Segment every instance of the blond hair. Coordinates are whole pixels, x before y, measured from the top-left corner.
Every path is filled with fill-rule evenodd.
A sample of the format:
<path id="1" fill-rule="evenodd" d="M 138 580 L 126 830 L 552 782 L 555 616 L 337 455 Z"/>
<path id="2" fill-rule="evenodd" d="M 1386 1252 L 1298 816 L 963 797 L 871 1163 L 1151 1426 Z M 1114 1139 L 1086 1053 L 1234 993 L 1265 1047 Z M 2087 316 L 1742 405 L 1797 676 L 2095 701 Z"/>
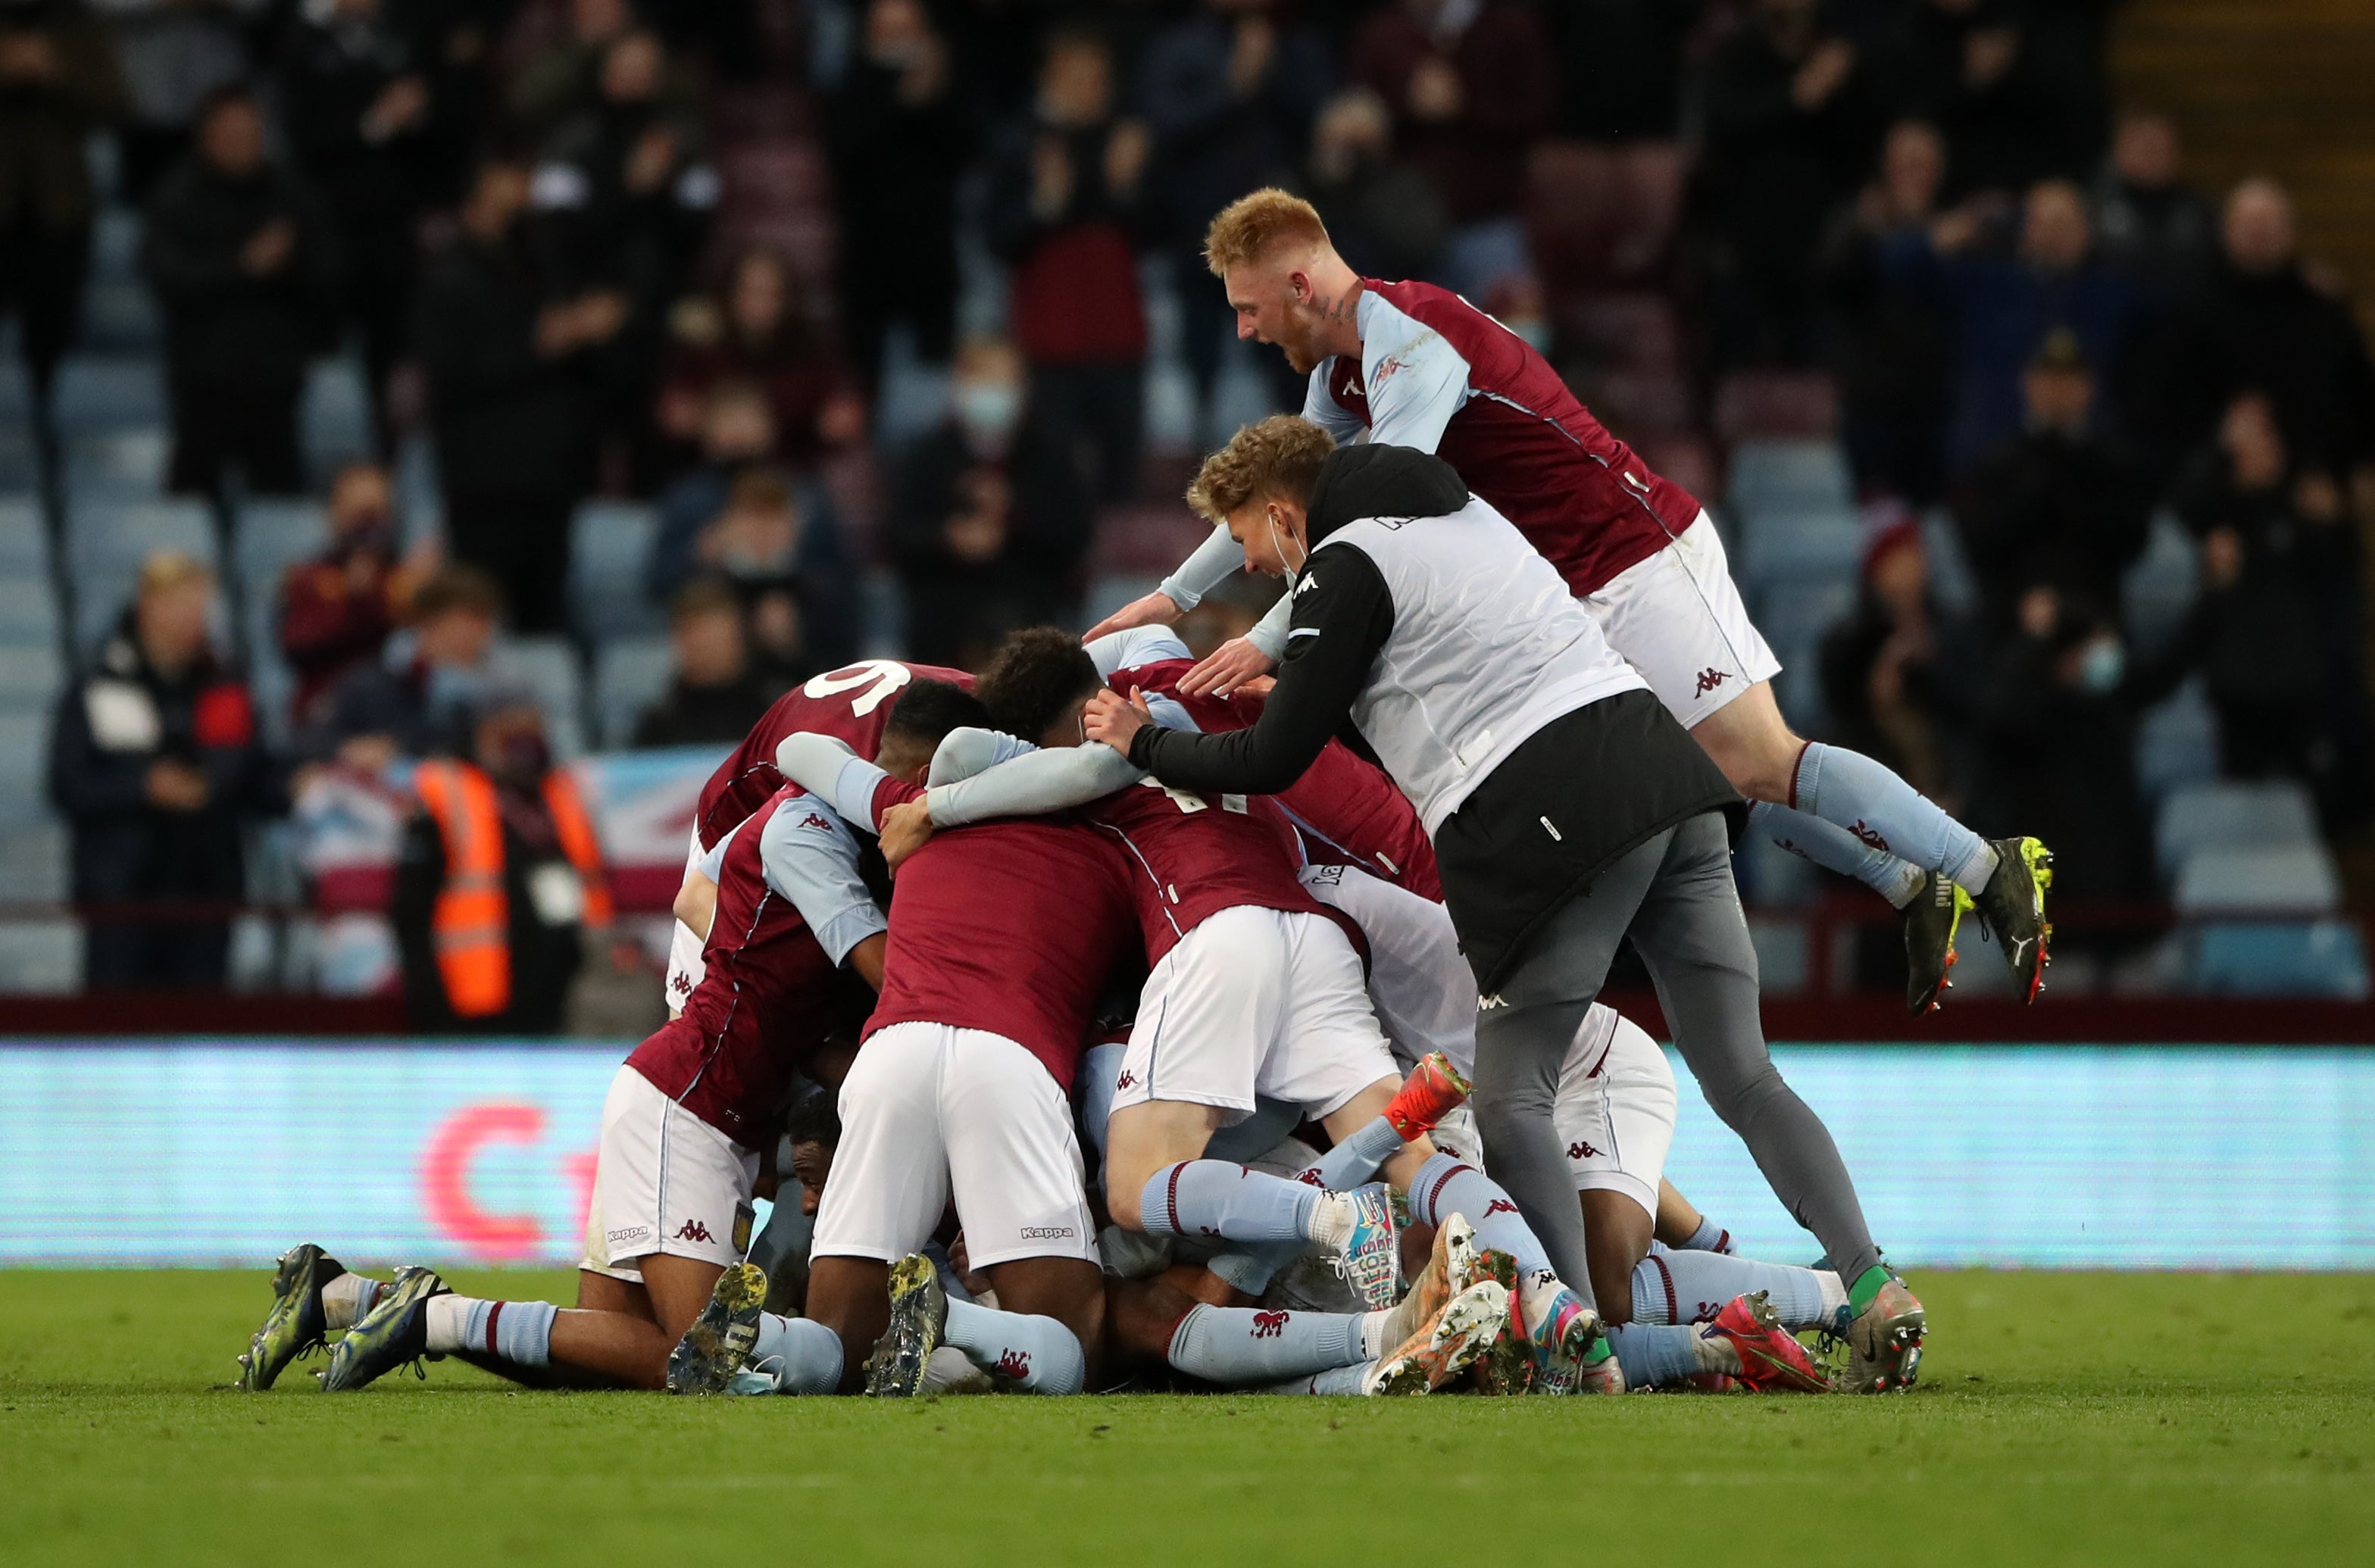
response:
<path id="1" fill-rule="evenodd" d="M 1323 428 L 1294 415 L 1276 415 L 1241 428 L 1224 448 L 1209 455 L 1186 493 L 1188 505 L 1211 522 L 1224 524 L 1230 515 L 1256 500 L 1282 500 L 1306 504 L 1323 463 L 1336 443 Z"/>
<path id="2" fill-rule="evenodd" d="M 1273 187 L 1258 190 L 1235 201 L 1215 217 L 1206 230 L 1205 259 L 1213 276 L 1224 276 L 1230 267 L 1255 263 L 1289 245 L 1314 248 L 1329 245 L 1329 236 L 1319 215 L 1310 203 L 1284 190 Z"/>

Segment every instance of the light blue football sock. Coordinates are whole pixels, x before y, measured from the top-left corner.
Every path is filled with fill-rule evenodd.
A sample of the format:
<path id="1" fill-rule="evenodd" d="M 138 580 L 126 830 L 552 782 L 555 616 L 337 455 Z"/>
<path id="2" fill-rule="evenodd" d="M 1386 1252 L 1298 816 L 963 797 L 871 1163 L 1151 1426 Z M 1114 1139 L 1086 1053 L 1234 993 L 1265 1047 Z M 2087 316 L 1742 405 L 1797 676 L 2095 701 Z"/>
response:
<path id="1" fill-rule="evenodd" d="M 1382 1114 L 1341 1140 L 1294 1179 L 1326 1190 L 1347 1191 L 1367 1183 L 1385 1161 L 1400 1152 L 1406 1140 Z M 1208 1270 L 1246 1295 L 1261 1297 L 1277 1273 L 1290 1265 L 1302 1251 L 1298 1245 L 1228 1251 L 1212 1258 Z"/>
<path id="2" fill-rule="evenodd" d="M 1555 1272 L 1542 1244 L 1525 1221 L 1507 1192 L 1476 1167 L 1439 1150 L 1427 1161 L 1410 1185 L 1410 1211 L 1413 1221 L 1437 1226 L 1451 1214 L 1462 1215 L 1473 1228 L 1480 1246 L 1510 1254 L 1519 1271 L 1521 1291 Z"/>
<path id="3" fill-rule="evenodd" d="M 1152 1173 L 1140 1197 L 1140 1227 L 1149 1233 L 1258 1243 L 1289 1243 L 1308 1239 L 1310 1223 L 1321 1189 L 1223 1161 L 1200 1160 L 1164 1166 Z"/>
<path id="4" fill-rule="evenodd" d="M 1647 1324 L 1691 1324 L 1710 1321 L 1735 1297 L 1763 1290 L 1784 1327 L 1793 1329 L 1827 1326 L 1832 1307 L 1847 1299 L 1834 1274 L 1695 1250 L 1651 1255 L 1637 1265 L 1632 1276 L 1634 1320 Z M 1826 1300 L 1825 1280 L 1831 1281 L 1837 1300 Z"/>
<path id="5" fill-rule="evenodd" d="M 559 1308 L 551 1303 L 530 1301 L 514 1302 L 474 1300 L 469 1303 L 464 1328 L 464 1347 L 472 1351 L 481 1350 L 515 1365 L 542 1368 L 549 1364 L 549 1339 Z"/>
<path id="6" fill-rule="evenodd" d="M 1941 872 L 1975 895 L 1993 874 L 1997 857 L 1985 840 L 1953 819 L 1889 768 L 1861 753 L 1813 741 L 1800 753 L 1790 807 L 1843 829 L 1863 842 L 1894 854 L 1924 869 Z"/>
<path id="7" fill-rule="evenodd" d="M 1693 1346 L 1698 1329 L 1689 1325 L 1668 1326 L 1636 1323 L 1608 1327 L 1605 1335 L 1616 1356 L 1629 1389 L 1644 1389 L 1677 1383 L 1701 1370 Z"/>
<path id="8" fill-rule="evenodd" d="M 1713 1220 L 1703 1215 L 1701 1225 L 1682 1245 L 1681 1249 L 1730 1255 L 1735 1252 L 1735 1245 L 1728 1231 L 1719 1226 Z"/>
<path id="9" fill-rule="evenodd" d="M 819 1322 L 762 1312 L 748 1365 L 773 1377 L 776 1393 L 791 1395 L 830 1395 L 837 1389 L 845 1368 L 845 1351 L 837 1335 Z"/>
<path id="10" fill-rule="evenodd" d="M 1751 808 L 1752 825 L 1780 847 L 1837 874 L 1853 878 L 1885 897 L 1896 908 L 1904 909 L 1924 889 L 1927 874 L 1922 868 L 1882 847 L 1875 847 L 1848 830 L 1806 813 L 1769 802 L 1756 802 Z"/>
<path id="11" fill-rule="evenodd" d="M 1080 1394 L 1085 1380 L 1084 1354 L 1077 1338 L 1065 1325 L 1051 1317 L 1009 1313 L 953 1300 L 948 1303 L 946 1341 L 963 1351 L 977 1365 L 1019 1391 L 1046 1395 Z"/>
<path id="12" fill-rule="evenodd" d="M 1269 1394 L 1318 1396 L 1362 1396 L 1365 1392 L 1364 1385 L 1377 1363 L 1372 1360 L 1352 1365 L 1320 1372 L 1312 1375 L 1273 1384 L 1259 1391 Z"/>
<path id="13" fill-rule="evenodd" d="M 1358 1363 L 1365 1359 L 1361 1315 L 1226 1308 L 1199 1303 L 1183 1317 L 1170 1341 L 1167 1358 L 1173 1368 L 1213 1383 L 1228 1385 L 1270 1382 Z"/>

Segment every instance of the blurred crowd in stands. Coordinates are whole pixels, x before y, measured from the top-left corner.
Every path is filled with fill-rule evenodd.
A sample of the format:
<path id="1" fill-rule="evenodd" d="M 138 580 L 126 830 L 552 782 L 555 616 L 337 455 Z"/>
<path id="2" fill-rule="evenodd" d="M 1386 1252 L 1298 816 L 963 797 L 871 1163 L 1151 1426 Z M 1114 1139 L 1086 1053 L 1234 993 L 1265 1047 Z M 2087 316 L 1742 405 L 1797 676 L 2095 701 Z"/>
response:
<path id="1" fill-rule="evenodd" d="M 2227 776 L 2298 781 L 2329 835 L 2360 831 L 2375 801 L 2362 540 L 2375 519 L 2375 369 L 2336 278 L 2299 253 L 2280 184 L 2196 189 L 2172 122 L 2109 88 L 2104 0 L 0 0 L 0 309 L 12 314 L 49 526 L 65 539 L 77 504 L 53 412 L 104 211 L 137 209 L 137 267 L 160 313 L 170 493 L 204 498 L 232 538 L 257 498 L 313 497 L 324 534 L 242 607 L 290 678 L 250 690 L 206 557 L 151 553 L 109 636 L 67 643 L 48 767 L 81 902 L 242 899 L 241 823 L 276 815 L 318 773 L 486 749 L 531 838 L 558 738 L 481 740 L 485 715 L 519 706 L 495 659 L 504 639 L 563 639 L 587 670 L 630 629 L 669 650 L 657 689 L 612 745 L 728 744 L 789 684 L 870 654 L 968 666 L 1014 626 L 1083 619 L 1198 536 L 1176 496 L 1199 445 L 1303 394 L 1275 351 L 1245 348 L 1198 247 L 1213 211 L 1264 183 L 1304 191 L 1357 268 L 1455 286 L 1547 353 L 1611 428 L 1758 540 L 1735 555 L 1784 660 L 1792 717 L 1887 760 L 1984 831 L 2047 837 L 2075 897 L 2156 896 L 2138 728 L 2181 689 L 2209 705 Z M 224 973 L 222 925 L 92 926 L 91 983 L 195 984 Z M 1829 581 L 1790 565 L 1792 510 L 1744 492 L 1756 443 L 1846 474 L 1809 492 L 1855 530 Z M 365 448 L 327 467 L 306 451 L 300 403 L 325 356 L 360 362 L 368 400 Z M 642 505 L 631 629 L 572 599 L 608 501 Z M 2183 591 L 2139 600 L 2137 574 L 2173 551 Z M 1199 625 L 1207 646 L 1259 607 L 1221 603 Z"/>

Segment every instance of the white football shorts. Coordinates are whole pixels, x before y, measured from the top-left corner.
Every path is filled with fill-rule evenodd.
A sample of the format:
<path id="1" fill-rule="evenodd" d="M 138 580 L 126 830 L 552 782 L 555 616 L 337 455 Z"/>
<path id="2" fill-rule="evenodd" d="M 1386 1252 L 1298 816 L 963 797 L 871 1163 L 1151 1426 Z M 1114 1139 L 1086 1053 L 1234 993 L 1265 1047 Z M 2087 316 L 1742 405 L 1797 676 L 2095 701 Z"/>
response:
<path id="1" fill-rule="evenodd" d="M 904 1022 L 884 1027 L 865 1040 L 839 1095 L 842 1132 L 817 1215 L 811 1256 L 855 1256 L 891 1261 L 918 1251 L 934 1233 L 952 1197 L 975 1269 L 1025 1257 L 1052 1256 L 1098 1261 L 1095 1232 L 1086 1202 L 1084 1165 L 1068 1098 L 1044 1065 L 1020 1043 L 996 1033 L 925 1022 Z"/>
<path id="2" fill-rule="evenodd" d="M 1675 718 L 1688 729 L 1719 711 L 1751 686 L 1778 674 L 1781 666 L 1751 619 L 1730 573 L 1724 546 L 1713 522 L 1704 512 L 1669 546 L 1622 572 L 1580 602 L 1595 615 L 1610 645 L 1639 673 Z"/>
<path id="3" fill-rule="evenodd" d="M 1221 1107 L 1229 1126 L 1252 1114 L 1257 1097 L 1297 1106 L 1313 1120 L 1326 1117 L 1382 1079 L 1399 1077 L 1390 1048 L 1371 1007 L 1358 955 L 1343 931 L 1324 915 L 1246 905 L 1222 910 L 1188 933 L 1152 969 L 1144 985 L 1113 1100 L 1114 1110 L 1158 1099 Z"/>
<path id="4" fill-rule="evenodd" d="M 583 1268 L 635 1283 L 643 1278 L 634 1262 L 653 1253 L 694 1258 L 726 1267 L 740 1261 L 749 1245 L 760 1156 L 677 1104 L 632 1067 L 621 1066 L 606 1098 L 592 1197 L 589 1204 Z"/>

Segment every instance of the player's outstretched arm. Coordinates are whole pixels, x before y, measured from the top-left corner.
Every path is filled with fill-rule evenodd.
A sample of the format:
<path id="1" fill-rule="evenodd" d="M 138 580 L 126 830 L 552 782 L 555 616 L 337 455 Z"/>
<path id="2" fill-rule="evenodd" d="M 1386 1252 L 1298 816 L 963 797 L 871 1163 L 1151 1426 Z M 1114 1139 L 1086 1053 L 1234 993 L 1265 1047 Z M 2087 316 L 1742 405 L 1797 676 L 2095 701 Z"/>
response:
<path id="1" fill-rule="evenodd" d="M 1345 723 L 1394 624 L 1392 601 L 1373 562 L 1355 549 L 1322 550 L 1288 601 L 1292 621 L 1287 654 L 1258 721 L 1249 728 L 1223 734 L 1199 735 L 1146 724 L 1102 693 L 1085 719 L 1091 737 L 1127 750 L 1130 760 L 1166 784 L 1193 790 L 1268 795 L 1291 787 Z"/>
<path id="2" fill-rule="evenodd" d="M 845 819 L 863 825 L 869 831 L 877 831 L 873 804 L 876 788 L 887 775 L 870 762 L 857 757 L 845 744 L 831 737 L 801 731 L 786 737 L 777 747 L 775 760 L 779 772 L 800 788 L 828 804 Z"/>
<path id="3" fill-rule="evenodd" d="M 1032 750 L 1001 762 L 960 782 L 934 785 L 926 795 L 935 827 L 951 828 L 999 817 L 1048 814 L 1085 804 L 1138 783 L 1145 774 L 1115 750 L 1095 745 Z"/>

